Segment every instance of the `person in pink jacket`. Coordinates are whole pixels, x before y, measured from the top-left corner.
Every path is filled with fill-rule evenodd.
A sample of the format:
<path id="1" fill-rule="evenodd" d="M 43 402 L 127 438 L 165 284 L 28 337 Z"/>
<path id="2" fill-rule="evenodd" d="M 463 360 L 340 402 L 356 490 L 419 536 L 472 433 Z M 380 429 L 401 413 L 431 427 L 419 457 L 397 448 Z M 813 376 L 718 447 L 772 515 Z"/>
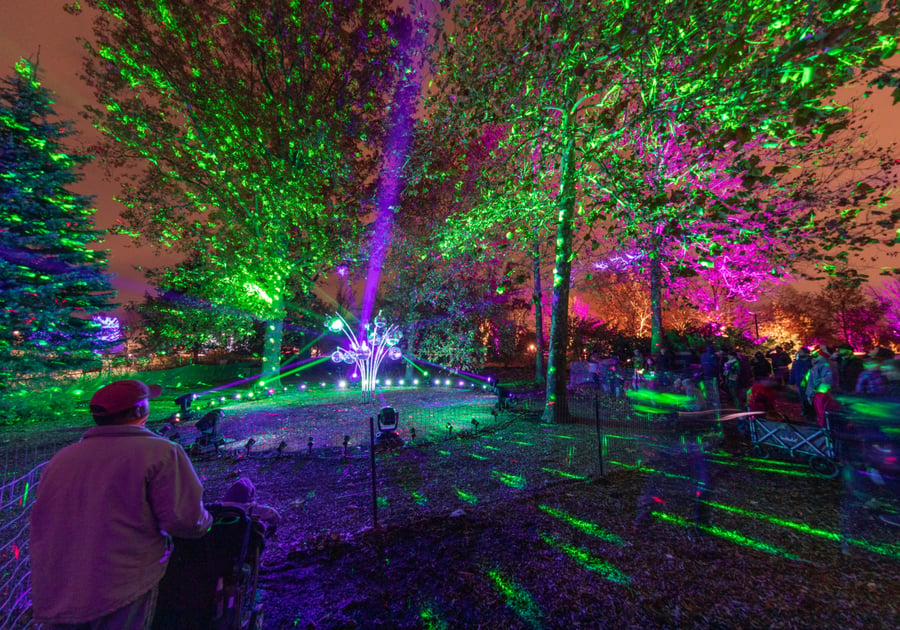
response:
<path id="1" fill-rule="evenodd" d="M 135 380 L 121 380 L 101 388 L 91 399 L 90 407 L 96 426 L 86 431 L 80 441 L 59 451 L 42 471 L 30 517 L 30 547 L 32 578 L 33 619 L 47 629 L 146 629 L 152 622 L 158 584 L 165 572 L 171 547 L 170 537 L 199 538 L 208 531 L 213 520 L 202 503 L 203 487 L 182 446 L 158 436 L 145 427 L 151 399 L 159 396 L 162 387 Z"/>

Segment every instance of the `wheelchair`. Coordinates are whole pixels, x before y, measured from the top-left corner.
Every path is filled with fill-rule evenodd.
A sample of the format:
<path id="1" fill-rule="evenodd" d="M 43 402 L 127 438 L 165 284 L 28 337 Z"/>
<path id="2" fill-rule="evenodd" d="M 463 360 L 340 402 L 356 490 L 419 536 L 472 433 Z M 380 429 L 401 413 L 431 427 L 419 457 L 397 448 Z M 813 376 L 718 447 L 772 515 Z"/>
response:
<path id="1" fill-rule="evenodd" d="M 165 576 L 160 583 L 153 630 L 261 630 L 263 622 L 263 607 L 256 602 L 257 584 L 261 558 L 267 534 L 265 526 L 238 507 L 213 504 L 206 507 L 215 519 L 211 530 L 201 539 L 173 539 L 174 545 Z"/>

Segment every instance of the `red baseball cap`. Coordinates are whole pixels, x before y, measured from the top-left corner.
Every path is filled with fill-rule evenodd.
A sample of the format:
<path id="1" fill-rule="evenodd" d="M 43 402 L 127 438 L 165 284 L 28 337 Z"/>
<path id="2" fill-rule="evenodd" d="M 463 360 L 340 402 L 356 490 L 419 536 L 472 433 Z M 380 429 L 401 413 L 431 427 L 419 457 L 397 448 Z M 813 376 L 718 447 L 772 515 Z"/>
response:
<path id="1" fill-rule="evenodd" d="M 139 380 L 119 380 L 111 383 L 103 387 L 94 394 L 90 402 L 91 412 L 96 415 L 111 415 L 133 407 L 142 400 L 156 398 L 161 394 L 162 389 L 161 385 L 148 385 Z"/>

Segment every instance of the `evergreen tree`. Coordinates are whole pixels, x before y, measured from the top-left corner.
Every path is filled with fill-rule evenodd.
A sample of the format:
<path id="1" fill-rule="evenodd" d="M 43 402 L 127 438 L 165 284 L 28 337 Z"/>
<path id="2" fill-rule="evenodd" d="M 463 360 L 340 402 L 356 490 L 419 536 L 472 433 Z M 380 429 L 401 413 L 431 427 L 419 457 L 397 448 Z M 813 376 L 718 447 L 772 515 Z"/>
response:
<path id="1" fill-rule="evenodd" d="M 81 179 L 76 169 L 89 158 L 65 153 L 66 139 L 73 133 L 71 123 L 58 120 L 50 92 L 38 82 L 36 65 L 22 59 L 16 66 L 14 74 L 0 83 L 0 266 L 0 383 L 10 384 L 22 375 L 77 368 L 96 360 L 105 343 L 97 336 L 99 325 L 91 320 L 91 315 L 114 307 L 110 276 L 105 273 L 106 252 L 91 249 L 90 244 L 102 241 L 102 232 L 94 228 L 90 198 L 71 192 L 70 186 Z"/>

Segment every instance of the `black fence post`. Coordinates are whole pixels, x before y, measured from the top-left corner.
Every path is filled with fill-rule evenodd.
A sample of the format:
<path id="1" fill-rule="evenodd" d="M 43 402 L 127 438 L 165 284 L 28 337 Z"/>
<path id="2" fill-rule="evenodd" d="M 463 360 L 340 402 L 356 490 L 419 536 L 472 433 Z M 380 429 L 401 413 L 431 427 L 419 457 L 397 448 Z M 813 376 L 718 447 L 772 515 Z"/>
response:
<path id="1" fill-rule="evenodd" d="M 372 503 L 373 525 L 374 529 L 378 527 L 377 506 L 377 490 L 376 473 L 374 417 L 369 418 L 370 430 L 370 457 L 371 467 L 372 489 Z"/>
<path id="2" fill-rule="evenodd" d="M 599 473 L 600 477 L 604 477 L 606 474 L 606 460 L 607 450 L 606 437 L 603 433 L 601 428 L 600 411 L 600 399 L 598 394 L 594 394 L 594 401 L 595 422 L 598 444 L 599 468 Z"/>

